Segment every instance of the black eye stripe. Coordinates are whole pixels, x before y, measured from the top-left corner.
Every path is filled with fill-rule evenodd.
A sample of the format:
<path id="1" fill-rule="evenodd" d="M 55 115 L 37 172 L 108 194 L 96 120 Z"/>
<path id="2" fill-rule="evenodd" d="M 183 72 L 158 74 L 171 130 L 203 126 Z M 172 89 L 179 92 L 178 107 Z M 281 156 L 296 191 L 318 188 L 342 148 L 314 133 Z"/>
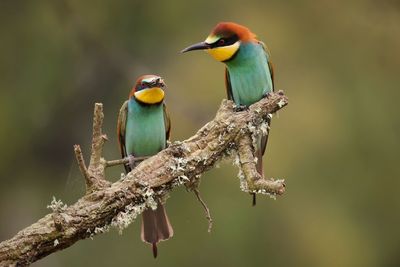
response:
<path id="1" fill-rule="evenodd" d="M 229 37 L 224 37 L 219 39 L 214 43 L 210 45 L 211 47 L 211 48 L 227 46 L 231 45 L 237 42 L 239 39 L 237 35 L 233 35 Z"/>
<path id="2" fill-rule="evenodd" d="M 150 82 L 146 82 L 142 81 L 138 86 L 137 84 L 137 91 L 138 91 L 154 87 L 159 87 L 163 88 L 165 87 L 165 83 L 163 81 L 157 80 L 156 81 Z"/>

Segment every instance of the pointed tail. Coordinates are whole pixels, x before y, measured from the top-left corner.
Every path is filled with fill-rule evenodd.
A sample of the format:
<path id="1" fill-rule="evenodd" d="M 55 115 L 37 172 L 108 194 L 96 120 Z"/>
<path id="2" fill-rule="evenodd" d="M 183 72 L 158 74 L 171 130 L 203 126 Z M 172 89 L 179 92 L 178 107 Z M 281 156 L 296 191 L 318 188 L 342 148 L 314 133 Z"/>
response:
<path id="1" fill-rule="evenodd" d="M 268 135 L 263 135 L 258 137 L 258 141 L 257 148 L 255 152 L 255 156 L 257 157 L 257 161 L 256 168 L 261 177 L 265 178 L 264 177 L 263 164 L 263 155 L 265 151 L 268 139 Z M 256 204 L 256 195 L 255 193 L 251 193 L 253 198 L 252 201 L 252 206 L 255 206 Z"/>
<path id="2" fill-rule="evenodd" d="M 157 252 L 157 243 L 161 241 L 169 239 L 173 236 L 173 230 L 165 210 L 164 205 L 158 202 L 157 209 L 155 210 L 150 209 L 146 209 L 142 214 L 142 222 L 141 237 L 142 241 L 152 244 L 152 249 L 154 258 L 156 258 L 158 253 Z"/>

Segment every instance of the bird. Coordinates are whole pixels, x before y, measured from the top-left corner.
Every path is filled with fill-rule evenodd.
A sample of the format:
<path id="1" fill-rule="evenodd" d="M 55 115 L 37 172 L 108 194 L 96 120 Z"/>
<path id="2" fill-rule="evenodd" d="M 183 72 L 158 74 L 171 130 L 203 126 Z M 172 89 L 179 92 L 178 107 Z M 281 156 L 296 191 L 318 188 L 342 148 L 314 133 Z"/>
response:
<path id="1" fill-rule="evenodd" d="M 237 110 L 242 110 L 248 107 L 274 91 L 274 73 L 272 64 L 270 58 L 270 54 L 266 46 L 262 41 L 258 40 L 256 35 L 248 28 L 233 22 L 221 22 L 216 25 L 208 36 L 205 41 L 191 45 L 181 51 L 183 53 L 196 50 L 204 50 L 216 60 L 225 64 L 225 83 L 227 98 L 235 103 Z M 257 160 L 256 168 L 261 177 L 264 176 L 262 160 L 267 144 L 269 131 L 269 126 L 266 134 L 258 136 L 257 147 L 255 153 Z M 253 192 L 253 206 L 256 206 L 256 196 Z M 270 127 L 270 117 L 266 121 Z"/>
<path id="2" fill-rule="evenodd" d="M 123 166 L 128 174 L 139 162 L 135 158 L 141 158 L 154 155 L 160 151 L 166 148 L 170 135 L 171 124 L 164 100 L 166 86 L 163 79 L 159 76 L 155 75 L 144 75 L 138 78 L 135 85 L 130 92 L 128 100 L 124 102 L 119 113 L 117 127 L 117 133 L 121 155 L 124 158 L 129 157 L 129 164 Z M 173 229 L 168 218 L 164 205 L 158 199 L 156 211 L 149 208 L 143 211 L 142 216 L 141 238 L 143 242 L 151 243 L 154 258 L 157 258 L 157 245 L 160 241 L 170 239 L 173 235 Z"/>

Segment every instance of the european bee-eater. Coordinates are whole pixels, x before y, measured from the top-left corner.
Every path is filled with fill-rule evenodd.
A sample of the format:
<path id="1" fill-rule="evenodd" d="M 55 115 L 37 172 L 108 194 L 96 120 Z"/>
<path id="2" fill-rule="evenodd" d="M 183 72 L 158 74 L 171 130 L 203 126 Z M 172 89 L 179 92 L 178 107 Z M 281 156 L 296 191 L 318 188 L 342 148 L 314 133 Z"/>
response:
<path id="1" fill-rule="evenodd" d="M 238 107 L 247 107 L 256 102 L 274 90 L 273 74 L 273 70 L 269 54 L 264 43 L 256 39 L 256 35 L 250 31 L 247 27 L 231 22 L 221 22 L 215 27 L 205 41 L 187 47 L 181 52 L 186 52 L 194 50 L 204 50 L 210 54 L 216 60 L 224 63 L 226 67 L 225 72 L 226 90 L 228 99 L 233 100 Z M 256 152 L 257 162 L 257 169 L 260 175 L 263 176 L 262 157 L 265 150 L 268 138 L 268 135 L 259 136 Z M 256 202 L 255 194 L 253 194 L 253 206 Z M 270 125 L 270 119 L 266 122 Z"/>
<path id="2" fill-rule="evenodd" d="M 170 120 L 164 103 L 165 83 L 161 77 L 154 75 L 144 75 L 139 78 L 130 93 L 129 98 L 122 106 L 119 113 L 117 131 L 119 144 L 122 157 L 132 157 L 130 158 L 150 156 L 154 155 L 165 148 L 169 138 L 170 128 Z M 157 242 L 168 239 L 173 236 L 173 231 L 165 210 L 163 204 L 158 201 L 156 211 L 149 208 L 144 211 L 142 215 L 142 220 L 141 237 L 143 241 L 152 244 L 153 254 L 157 258 Z M 127 173 L 135 167 L 135 161 L 133 161 L 125 167 Z"/>

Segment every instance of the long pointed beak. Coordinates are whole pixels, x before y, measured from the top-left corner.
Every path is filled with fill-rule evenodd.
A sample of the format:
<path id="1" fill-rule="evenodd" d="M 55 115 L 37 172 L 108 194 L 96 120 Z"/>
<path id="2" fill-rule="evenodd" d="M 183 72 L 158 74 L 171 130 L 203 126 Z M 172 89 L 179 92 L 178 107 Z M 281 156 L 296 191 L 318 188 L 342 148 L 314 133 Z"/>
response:
<path id="1" fill-rule="evenodd" d="M 189 51 L 198 50 L 202 50 L 210 48 L 210 45 L 205 42 L 199 42 L 201 43 L 194 44 L 182 50 L 181 53 L 184 53 Z"/>

